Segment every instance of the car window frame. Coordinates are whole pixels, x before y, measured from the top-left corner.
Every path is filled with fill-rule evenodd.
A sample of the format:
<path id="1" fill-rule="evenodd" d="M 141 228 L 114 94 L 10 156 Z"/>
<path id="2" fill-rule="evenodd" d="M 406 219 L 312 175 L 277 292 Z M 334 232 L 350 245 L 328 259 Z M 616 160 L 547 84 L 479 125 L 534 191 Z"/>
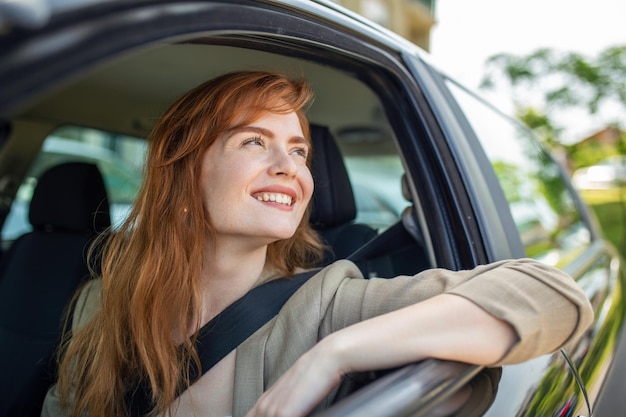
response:
<path id="1" fill-rule="evenodd" d="M 427 417 L 428 413 L 438 406 L 442 405 L 469 383 L 484 367 L 478 365 L 434 359 L 428 359 L 405 366 L 396 371 L 378 379 L 341 401 L 320 413 L 315 414 L 315 417 L 360 417 L 364 415 L 374 415 L 378 417 L 393 417 L 400 416 Z"/>
<path id="2" fill-rule="evenodd" d="M 482 207 L 477 213 L 477 220 L 482 236 L 487 241 L 488 261 L 492 262 L 505 259 L 525 257 L 525 251 L 506 198 L 489 160 L 464 113 L 445 84 L 445 80 L 450 80 L 458 85 L 455 81 L 450 79 L 428 62 L 423 62 L 419 56 L 406 56 L 407 65 L 416 75 L 417 79 L 432 81 L 424 84 L 423 88 L 430 100 L 436 104 L 435 117 L 449 139 L 452 152 L 462 172 L 464 185 L 473 204 Z"/>

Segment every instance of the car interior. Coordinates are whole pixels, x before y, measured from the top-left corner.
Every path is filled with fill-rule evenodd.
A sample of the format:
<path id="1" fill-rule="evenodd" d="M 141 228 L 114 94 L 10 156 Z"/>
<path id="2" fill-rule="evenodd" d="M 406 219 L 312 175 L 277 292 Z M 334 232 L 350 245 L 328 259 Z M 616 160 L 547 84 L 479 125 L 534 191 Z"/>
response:
<path id="1" fill-rule="evenodd" d="M 99 232 L 115 233 L 138 189 L 146 138 L 154 121 L 169 104 L 190 88 L 224 72 L 249 69 L 278 69 L 289 74 L 304 76 L 312 85 L 316 98 L 308 114 L 311 123 L 314 154 L 312 169 L 316 188 L 310 222 L 328 244 L 324 264 L 343 258 L 352 258 L 367 277 L 386 277 L 416 273 L 434 264 L 424 227 L 418 222 L 419 203 L 413 198 L 393 130 L 378 95 L 356 75 L 337 68 L 274 53 L 225 45 L 200 42 L 164 43 L 100 65 L 40 97 L 11 115 L 0 153 L 0 216 L 2 220 L 2 256 L 0 260 L 0 327 L 2 359 L 3 378 L 9 378 L 15 393 L 3 397 L 13 399 L 0 406 L 0 415 L 37 415 L 47 388 L 54 379 L 54 354 L 62 333 L 67 306 L 75 290 L 90 276 L 86 259 L 89 244 Z"/>

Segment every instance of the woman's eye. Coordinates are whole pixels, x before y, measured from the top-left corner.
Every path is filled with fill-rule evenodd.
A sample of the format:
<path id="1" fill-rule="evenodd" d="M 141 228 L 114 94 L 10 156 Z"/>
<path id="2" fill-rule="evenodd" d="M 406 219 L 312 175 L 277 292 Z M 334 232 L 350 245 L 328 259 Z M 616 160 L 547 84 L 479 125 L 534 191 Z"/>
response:
<path id="1" fill-rule="evenodd" d="M 296 148 L 292 153 L 305 159 L 307 159 L 308 155 L 308 149 L 306 148 Z"/>
<path id="2" fill-rule="evenodd" d="M 244 146 L 248 145 L 253 146 L 263 146 L 264 144 L 262 138 L 258 137 L 255 137 L 247 139 L 241 143 Z"/>

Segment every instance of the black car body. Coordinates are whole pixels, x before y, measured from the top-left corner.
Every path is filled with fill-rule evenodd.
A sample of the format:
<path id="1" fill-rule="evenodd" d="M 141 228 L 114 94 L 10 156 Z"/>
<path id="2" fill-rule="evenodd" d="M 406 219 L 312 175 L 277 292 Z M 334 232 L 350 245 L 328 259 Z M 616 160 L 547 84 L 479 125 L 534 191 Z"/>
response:
<path id="1" fill-rule="evenodd" d="M 533 257 L 565 270 L 583 287 L 595 310 L 595 322 L 582 339 L 560 351 L 518 365 L 504 367 L 495 392 L 481 392 L 475 384 L 471 396 L 496 396 L 481 416 L 607 416 L 626 403 L 624 396 L 614 395 L 624 354 L 619 350 L 625 310 L 623 260 L 602 237 L 593 218 L 556 160 L 537 143 L 530 132 L 440 71 L 422 49 L 329 1 L 292 0 L 172 1 L 163 0 L 77 1 L 33 2 L 38 8 L 0 1 L 0 120 L 2 124 L 0 158 L 0 199 L 4 253 L 10 253 L 11 244 L 30 226 L 23 216 L 39 174 L 53 162 L 50 140 L 73 140 L 91 146 L 95 152 L 66 152 L 66 160 L 98 160 L 99 148 L 114 152 L 120 174 L 104 174 L 112 205 L 131 205 L 141 167 L 141 156 L 152 121 L 179 95 L 201 82 L 227 71 L 247 69 L 273 69 L 304 76 L 313 86 L 317 98 L 309 112 L 311 123 L 327 126 L 334 135 L 344 157 L 356 199 L 357 215 L 351 222 L 369 225 L 380 235 L 398 232 L 412 241 L 394 255 L 390 274 L 417 272 L 431 266 L 457 270 L 507 258 Z M 456 407 L 453 400 L 483 372 L 480 367 L 429 360 L 390 373 L 323 414 L 329 416 L 472 415 L 472 410 Z M 0 416 L 37 415 L 42 396 L 27 383 L 21 385 L 22 373 L 36 365 L 28 358 L 29 329 L 43 312 L 30 296 L 0 276 L 0 343 L 2 351 Z M 114 223 L 125 215 L 123 210 L 113 213 Z M 39 357 L 37 363 L 50 364 L 51 357 Z"/>

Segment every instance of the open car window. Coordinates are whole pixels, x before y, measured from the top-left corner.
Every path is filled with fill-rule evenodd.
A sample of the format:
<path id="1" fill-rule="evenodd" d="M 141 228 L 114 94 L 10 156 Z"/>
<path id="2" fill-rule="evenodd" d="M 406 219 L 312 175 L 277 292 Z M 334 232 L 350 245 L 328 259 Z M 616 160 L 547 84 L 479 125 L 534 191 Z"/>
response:
<path id="1" fill-rule="evenodd" d="M 315 99 L 307 114 L 312 123 L 328 128 L 341 153 L 352 188 L 356 214 L 349 222 L 366 225 L 378 235 L 403 222 L 402 216 L 408 206 L 414 205 L 403 192 L 403 176 L 406 172 L 396 135 L 396 127 L 387 115 L 397 113 L 394 108 L 389 108 L 389 98 L 380 96 L 386 86 L 372 84 L 338 65 L 322 65 L 309 59 L 294 58 L 287 53 L 263 52 L 263 48 L 249 49 L 245 42 L 233 41 L 232 45 L 212 44 L 202 38 L 181 43 L 164 43 L 85 72 L 57 92 L 36 101 L 25 115 L 53 114 L 66 124 L 51 129 L 30 165 L 15 198 L 15 202 L 3 226 L 2 235 L 4 241 L 9 242 L 30 230 L 27 214 L 29 201 L 39 175 L 50 166 L 72 160 L 96 162 L 104 178 L 111 206 L 113 230 L 125 217 L 139 188 L 147 135 L 154 122 L 171 103 L 192 87 L 223 72 L 250 68 L 250 62 L 261 68 L 274 68 L 296 76 L 303 75 L 315 90 Z M 401 255 L 377 263 L 366 274 L 391 276 L 400 273 L 417 272 L 431 263 L 431 257 L 423 247 L 419 263 L 415 266 L 403 260 Z M 155 83 L 167 83 L 168 88 L 154 89 Z M 341 255 L 348 256 L 358 245 Z M 89 126 L 109 126 L 107 130 Z M 214 56 L 219 56 L 223 59 L 216 63 Z M 79 102 L 75 97 L 86 97 Z M 398 270 L 394 264 L 402 264 Z"/>

